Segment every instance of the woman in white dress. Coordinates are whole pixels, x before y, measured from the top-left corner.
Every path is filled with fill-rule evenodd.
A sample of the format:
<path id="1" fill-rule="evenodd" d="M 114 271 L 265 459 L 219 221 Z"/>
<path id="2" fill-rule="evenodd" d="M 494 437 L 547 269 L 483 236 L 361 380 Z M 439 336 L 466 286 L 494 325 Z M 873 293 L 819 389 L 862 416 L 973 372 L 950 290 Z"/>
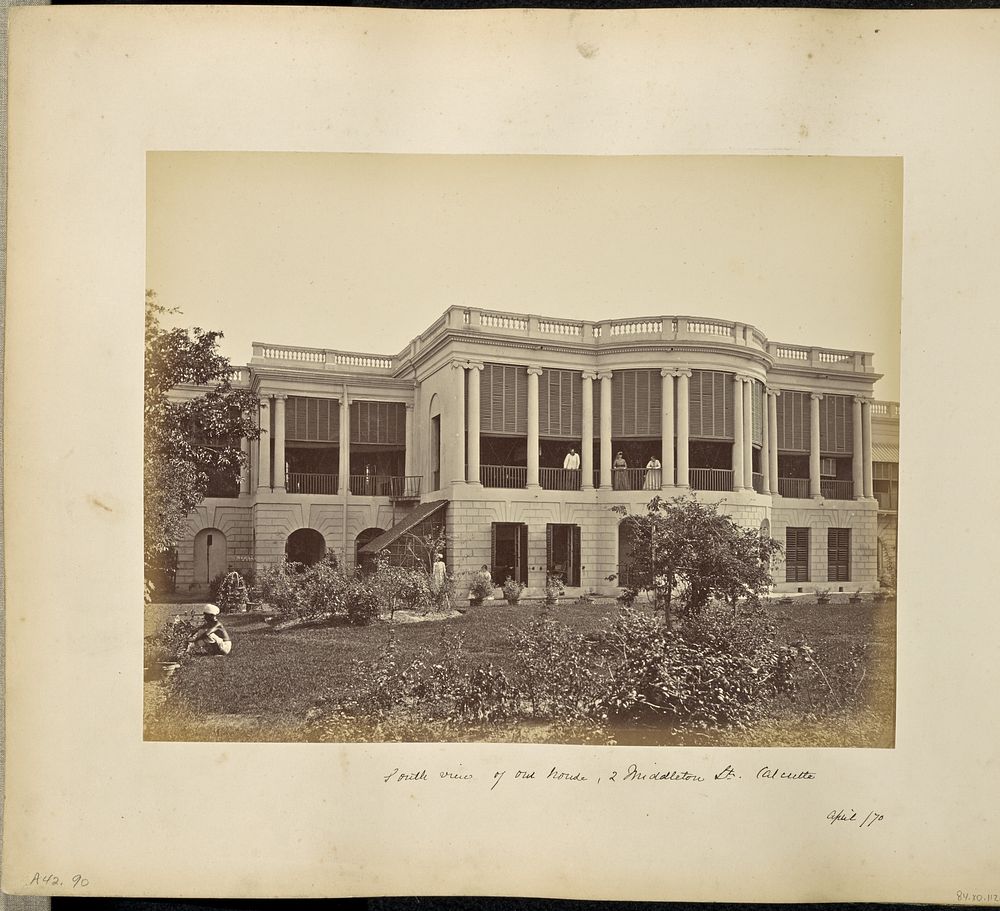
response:
<path id="1" fill-rule="evenodd" d="M 648 490 L 659 490 L 661 486 L 661 464 L 654 454 L 650 458 L 645 467 L 646 470 L 643 489 Z"/>

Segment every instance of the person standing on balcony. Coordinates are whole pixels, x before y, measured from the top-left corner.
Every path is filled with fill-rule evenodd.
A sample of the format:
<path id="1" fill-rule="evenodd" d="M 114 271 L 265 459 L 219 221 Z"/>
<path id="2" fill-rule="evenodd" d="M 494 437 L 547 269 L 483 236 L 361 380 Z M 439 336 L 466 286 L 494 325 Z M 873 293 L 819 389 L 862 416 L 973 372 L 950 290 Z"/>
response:
<path id="1" fill-rule="evenodd" d="M 661 464 L 654 454 L 650 458 L 645 467 L 646 471 L 643 490 L 659 490 L 661 485 Z"/>
<path id="2" fill-rule="evenodd" d="M 624 458 L 622 451 L 618 451 L 617 455 L 613 463 L 613 488 L 617 490 L 624 490 L 628 489 L 627 476 L 627 462 Z"/>
<path id="3" fill-rule="evenodd" d="M 563 470 L 579 470 L 581 465 L 580 455 L 576 452 L 574 448 L 571 448 L 564 459 Z"/>

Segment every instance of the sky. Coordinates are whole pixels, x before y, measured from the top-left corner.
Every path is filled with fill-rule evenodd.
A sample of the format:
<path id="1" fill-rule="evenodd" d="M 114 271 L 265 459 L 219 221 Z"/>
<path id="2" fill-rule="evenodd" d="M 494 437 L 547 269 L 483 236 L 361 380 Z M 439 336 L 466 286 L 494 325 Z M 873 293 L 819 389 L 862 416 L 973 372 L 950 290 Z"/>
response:
<path id="1" fill-rule="evenodd" d="M 155 152 L 147 155 L 147 283 L 164 306 L 181 309 L 173 323 L 224 331 L 221 349 L 236 365 L 248 362 L 253 341 L 395 355 L 452 304 L 591 321 L 632 316 L 693 315 L 750 322 L 773 341 L 875 352 L 876 397 L 898 401 L 902 199 L 902 161 L 888 158 L 749 156 L 457 156 L 350 154 Z"/>

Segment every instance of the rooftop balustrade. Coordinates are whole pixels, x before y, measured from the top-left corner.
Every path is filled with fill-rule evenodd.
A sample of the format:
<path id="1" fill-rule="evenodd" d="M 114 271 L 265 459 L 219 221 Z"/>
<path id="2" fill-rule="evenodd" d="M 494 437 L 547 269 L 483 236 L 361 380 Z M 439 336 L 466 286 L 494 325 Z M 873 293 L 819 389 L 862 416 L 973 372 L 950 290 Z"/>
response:
<path id="1" fill-rule="evenodd" d="M 474 333 L 492 337 L 589 346 L 599 350 L 633 343 L 652 342 L 734 346 L 764 354 L 777 364 L 858 373 L 873 373 L 872 353 L 796 345 L 769 341 L 759 329 L 747 323 L 693 316 L 656 316 L 594 321 L 554 318 L 469 307 L 452 307 L 396 355 L 363 353 L 254 342 L 252 365 L 283 364 L 348 372 L 391 374 L 406 361 L 437 342 L 446 333 Z"/>

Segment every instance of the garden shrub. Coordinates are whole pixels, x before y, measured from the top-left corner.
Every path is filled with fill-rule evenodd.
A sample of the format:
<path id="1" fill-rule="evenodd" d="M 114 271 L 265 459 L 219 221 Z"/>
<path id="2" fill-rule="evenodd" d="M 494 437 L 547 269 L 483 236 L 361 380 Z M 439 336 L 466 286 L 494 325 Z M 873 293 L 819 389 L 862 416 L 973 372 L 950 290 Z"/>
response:
<path id="1" fill-rule="evenodd" d="M 374 581 L 371 577 L 356 577 L 348 587 L 345 595 L 346 599 L 346 614 L 349 623 L 361 626 L 370 624 L 379 619 L 381 611 L 381 599 Z"/>
<path id="2" fill-rule="evenodd" d="M 187 647 L 189 639 L 200 626 L 200 621 L 179 615 L 174 615 L 159 632 L 144 639 L 144 662 L 147 667 L 163 662 L 180 662 L 187 657 Z"/>
<path id="3" fill-rule="evenodd" d="M 511 635 L 516 673 L 515 678 L 532 715 L 539 718 L 575 721 L 597 717 L 603 720 L 603 713 L 600 707 L 603 699 L 602 683 L 592 644 L 565 624 L 545 619 L 535 619 L 526 628 Z"/>
<path id="4" fill-rule="evenodd" d="M 265 567 L 258 572 L 255 585 L 255 599 L 264 602 L 275 616 L 283 620 L 302 618 L 304 611 L 304 597 L 301 564 L 283 562 L 279 564 Z"/>

